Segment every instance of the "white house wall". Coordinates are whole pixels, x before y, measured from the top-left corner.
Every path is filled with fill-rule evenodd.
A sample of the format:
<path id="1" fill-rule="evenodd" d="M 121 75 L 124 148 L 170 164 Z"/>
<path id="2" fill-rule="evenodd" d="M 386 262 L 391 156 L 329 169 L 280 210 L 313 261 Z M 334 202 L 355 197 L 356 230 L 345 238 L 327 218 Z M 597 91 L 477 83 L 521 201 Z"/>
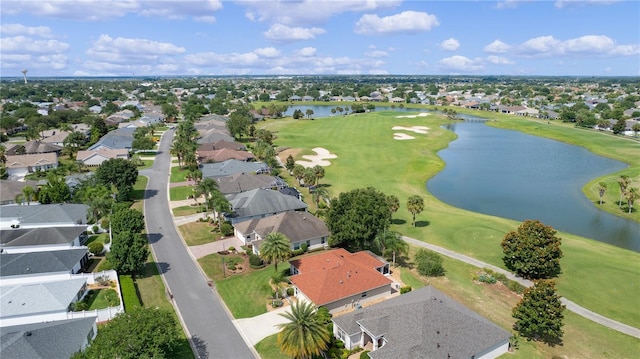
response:
<path id="1" fill-rule="evenodd" d="M 382 287 L 366 291 L 367 295 L 366 297 L 362 297 L 362 293 L 357 294 L 334 302 L 330 303 L 324 305 L 332 314 L 350 308 L 357 303 L 362 305 L 373 300 L 381 299 L 387 297 L 391 292 L 391 283 Z"/>
<path id="2" fill-rule="evenodd" d="M 486 354 L 481 354 L 476 357 L 478 359 L 494 359 L 499 357 L 508 352 L 509 346 L 509 342 L 507 339 L 506 341 L 490 349 L 489 350 Z"/>

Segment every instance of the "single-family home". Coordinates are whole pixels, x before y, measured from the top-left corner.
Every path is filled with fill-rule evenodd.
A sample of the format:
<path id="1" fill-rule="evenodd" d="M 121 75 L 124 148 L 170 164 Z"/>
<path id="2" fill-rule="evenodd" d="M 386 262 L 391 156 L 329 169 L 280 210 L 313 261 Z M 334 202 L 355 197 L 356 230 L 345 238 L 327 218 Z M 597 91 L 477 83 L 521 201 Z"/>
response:
<path id="1" fill-rule="evenodd" d="M 251 152 L 245 151 L 240 151 L 224 148 L 221 149 L 208 151 L 204 150 L 197 150 L 196 152 L 197 160 L 201 163 L 212 163 L 223 162 L 227 160 L 233 159 L 241 161 L 253 161 L 255 157 Z"/>
<path id="2" fill-rule="evenodd" d="M 66 203 L 60 204 L 51 204 L 20 206 L 0 206 L 0 230 L 16 228 L 26 229 L 37 228 L 77 226 L 87 225 L 88 206 L 83 204 Z"/>
<path id="3" fill-rule="evenodd" d="M 86 166 L 98 166 L 107 160 L 116 158 L 127 159 L 129 158 L 129 150 L 125 148 L 118 149 L 114 149 L 106 147 L 99 147 L 95 150 L 87 150 L 79 151 L 76 155 L 76 161 L 80 162 Z"/>
<path id="4" fill-rule="evenodd" d="M 61 146 L 39 140 L 33 140 L 20 144 L 16 144 L 6 149 L 5 155 L 16 155 L 31 154 L 52 153 L 56 153 L 59 155 L 64 148 Z"/>
<path id="5" fill-rule="evenodd" d="M 6 160 L 5 166 L 9 178 L 22 179 L 28 174 L 40 171 L 46 171 L 50 169 L 54 169 L 58 167 L 58 154 L 54 152 L 50 153 L 42 153 L 19 155 L 13 155 L 15 156 L 7 155 L 5 156 Z"/>
<path id="6" fill-rule="evenodd" d="M 262 218 L 290 211 L 301 211 L 306 212 L 307 208 L 307 204 L 291 196 L 285 195 L 276 190 L 258 188 L 250 191 L 227 195 L 225 196 L 231 204 L 232 212 L 224 215 L 233 224 L 257 218 Z"/>
<path id="7" fill-rule="evenodd" d="M 290 279 L 299 300 L 309 300 L 317 306 L 324 306 L 331 312 L 335 312 L 350 308 L 356 308 L 367 302 L 384 298 L 392 293 L 392 280 L 388 278 L 390 264 L 368 251 L 363 251 L 351 253 L 344 249 L 338 248 L 312 255 L 301 257 L 290 261 L 291 275 Z"/>
<path id="8" fill-rule="evenodd" d="M 234 141 L 234 137 L 228 134 L 228 131 L 225 129 L 221 129 L 214 128 L 204 131 L 198 130 L 200 135 L 197 141 L 198 144 L 209 143 L 214 143 L 222 140 L 231 142 Z"/>
<path id="9" fill-rule="evenodd" d="M 279 177 L 260 174 L 235 173 L 235 174 L 216 178 L 218 189 L 222 194 L 230 194 L 244 192 L 258 188 L 279 190 L 288 186 L 286 182 Z"/>
<path id="10" fill-rule="evenodd" d="M 362 347 L 370 351 L 367 355 L 373 359 L 453 358 L 494 359 L 508 352 L 511 333 L 495 324 L 431 286 L 427 286 L 346 314 L 333 317 L 333 335 L 343 341 L 347 349 Z"/>
<path id="11" fill-rule="evenodd" d="M 263 218 L 258 218 L 237 223 L 234 227 L 234 235 L 246 244 L 252 244 L 254 254 L 259 254 L 259 249 L 266 236 L 273 232 L 277 232 L 286 236 L 290 240 L 292 251 L 301 248 L 305 243 L 308 249 L 322 248 L 326 245 L 330 232 L 324 222 L 318 218 L 307 212 L 292 211 L 294 212 L 286 212 Z"/>
<path id="12" fill-rule="evenodd" d="M 86 233 L 86 226 L 67 226 L 63 227 L 53 227 L 17 229 L 4 229 L 1 231 L 0 246 L 2 253 L 7 253 L 11 254 L 18 253 L 25 253 L 45 251 L 67 250 L 81 247 L 86 241 L 88 237 Z"/>
<path id="13" fill-rule="evenodd" d="M 87 278 L 74 278 L 65 280 L 9 285 L 0 285 L 0 300 L 2 304 L 0 308 L 0 318 L 4 326 L 67 319 L 67 313 L 72 311 L 74 304 L 82 299 L 87 289 Z"/>
<path id="14" fill-rule="evenodd" d="M 84 350 L 97 333 L 96 315 L 89 315 L 85 318 L 78 318 L 52 321 L 48 322 L 0 326 L 0 351 L 5 358 L 23 358 L 36 359 L 69 358 L 79 351 Z"/>
<path id="15" fill-rule="evenodd" d="M 208 163 L 202 164 L 200 168 L 202 173 L 203 178 L 214 178 L 231 175 L 239 173 L 251 173 L 256 174 L 269 173 L 270 171 L 269 167 L 265 163 L 259 162 L 248 162 L 231 159 L 226 161 L 215 163 Z"/>
<path id="16" fill-rule="evenodd" d="M 196 151 L 210 151 L 223 149 L 227 149 L 239 151 L 245 151 L 247 150 L 246 146 L 242 143 L 235 141 L 231 141 L 221 140 L 214 143 L 202 143 L 197 147 Z"/>
<path id="17" fill-rule="evenodd" d="M 0 179 L 0 206 L 3 205 L 16 204 L 16 198 L 23 195 L 23 188 L 29 186 L 36 190 L 38 181 L 28 180 L 24 181 L 8 180 Z"/>
<path id="18" fill-rule="evenodd" d="M 76 247 L 75 249 L 19 253 L 0 253 L 0 283 L 7 284 L 15 284 L 69 279 L 70 275 L 79 273 L 89 260 L 87 247 Z"/>
<path id="19" fill-rule="evenodd" d="M 97 142 L 87 149 L 90 150 L 96 150 L 104 147 L 111 149 L 123 149 L 132 150 L 132 144 L 134 139 L 133 134 L 136 128 L 118 128 L 118 129 L 111 131 L 106 134 Z"/>

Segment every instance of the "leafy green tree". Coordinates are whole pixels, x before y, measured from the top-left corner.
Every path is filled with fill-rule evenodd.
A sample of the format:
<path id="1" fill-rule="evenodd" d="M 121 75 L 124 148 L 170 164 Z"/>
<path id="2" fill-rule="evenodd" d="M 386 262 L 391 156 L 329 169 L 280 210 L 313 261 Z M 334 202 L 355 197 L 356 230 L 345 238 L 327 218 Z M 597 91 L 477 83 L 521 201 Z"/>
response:
<path id="1" fill-rule="evenodd" d="M 415 228 L 416 223 L 415 218 L 417 214 L 421 213 L 424 209 L 424 202 L 423 198 L 417 195 L 413 195 L 408 198 L 407 204 L 407 208 L 412 215 L 412 224 Z"/>
<path id="2" fill-rule="evenodd" d="M 76 354 L 72 359 L 88 359 L 111 358 L 129 359 L 146 358 L 174 358 L 173 352 L 177 347 L 180 341 L 180 332 L 173 314 L 169 310 L 149 307 L 140 307 L 121 313 L 101 327 L 95 339 L 84 351 Z"/>
<path id="3" fill-rule="evenodd" d="M 147 260 L 149 253 L 148 242 L 146 236 L 140 233 L 128 231 L 114 231 L 112 235 L 112 243 L 107 256 L 108 261 L 112 264 L 114 269 L 119 273 L 137 274 L 143 268 Z"/>
<path id="4" fill-rule="evenodd" d="M 551 226 L 547 226 L 537 220 L 527 220 L 520 225 L 517 230 L 507 233 L 502 242 L 502 246 L 504 255 L 503 260 L 507 268 L 513 271 L 518 275 L 527 279 L 544 279 L 557 276 L 561 272 L 560 259 L 563 254 L 561 248 L 561 239 L 556 236 L 556 232 Z"/>
<path id="5" fill-rule="evenodd" d="M 120 158 L 115 158 L 103 162 L 95 171 L 95 176 L 98 182 L 107 186 L 113 185 L 117 188 L 119 200 L 128 200 L 129 196 L 134 184 L 136 183 L 138 175 L 138 170 L 135 164 L 128 160 Z"/>
<path id="6" fill-rule="evenodd" d="M 242 136 L 248 133 L 248 129 L 251 123 L 251 115 L 246 111 L 235 111 L 229 116 L 229 120 L 226 122 L 226 126 L 232 136 L 237 139 L 242 138 Z"/>
<path id="7" fill-rule="evenodd" d="M 535 341 L 541 341 L 552 346 L 558 344 L 562 344 L 564 312 L 565 308 L 556 292 L 555 282 L 551 280 L 537 280 L 532 287 L 525 289 L 522 298 L 513 310 L 512 315 L 516 321 L 514 325 L 514 330 L 518 331 L 522 336 Z"/>
<path id="8" fill-rule="evenodd" d="M 29 206 L 30 202 L 36 199 L 37 191 L 31 186 L 28 185 L 22 188 L 22 193 L 24 196 L 24 198 Z"/>
<path id="9" fill-rule="evenodd" d="M 141 233 L 145 228 L 144 214 L 137 210 L 129 208 L 125 206 L 114 206 L 113 212 L 110 217 L 111 221 L 111 228 L 113 233 L 124 232 Z"/>
<path id="10" fill-rule="evenodd" d="M 173 105 L 169 103 L 163 103 L 161 107 L 161 110 L 167 120 L 171 121 L 175 120 L 179 113 L 178 109 Z"/>
<path id="11" fill-rule="evenodd" d="M 313 304 L 307 301 L 298 301 L 291 306 L 291 311 L 279 314 L 289 321 L 277 326 L 282 330 L 278 333 L 277 340 L 277 344 L 281 352 L 292 358 L 309 359 L 317 356 L 321 356 L 323 352 L 327 350 L 331 337 L 331 333 Z"/>
<path id="12" fill-rule="evenodd" d="M 600 200 L 600 204 L 601 206 L 603 202 L 602 199 L 607 189 L 607 184 L 604 182 L 599 182 L 598 184 L 598 188 Z"/>
<path id="13" fill-rule="evenodd" d="M 153 150 L 156 146 L 156 142 L 149 136 L 141 136 L 143 137 L 135 138 L 132 143 L 132 148 L 135 150 L 141 150 L 143 151 L 148 150 Z"/>
<path id="14" fill-rule="evenodd" d="M 353 251 L 373 248 L 373 241 L 376 235 L 390 227 L 391 218 L 386 195 L 373 187 L 368 187 L 341 193 L 338 198 L 332 199 L 327 215 L 327 226 L 332 234 L 329 240 L 329 245 L 344 247 Z"/>
<path id="15" fill-rule="evenodd" d="M 43 204 L 60 203 L 64 203 L 70 201 L 71 197 L 71 193 L 69 188 L 65 181 L 64 177 L 56 174 L 55 172 L 49 172 L 47 175 L 47 179 L 48 181 L 46 185 L 41 187 L 38 193 L 38 198 L 39 202 Z"/>
<path id="16" fill-rule="evenodd" d="M 293 155 L 289 155 L 286 159 L 285 168 L 291 173 L 295 165 L 295 162 L 293 157 L 291 156 Z"/>
<path id="17" fill-rule="evenodd" d="M 632 130 L 633 130 L 636 137 L 638 137 L 638 133 L 640 133 L 640 123 L 636 123 L 632 126 Z"/>
<path id="18" fill-rule="evenodd" d="M 442 276 L 445 274 L 445 270 L 442 264 L 443 260 L 441 256 L 438 253 L 422 248 L 417 251 L 415 258 L 415 262 L 417 270 L 421 275 L 428 276 Z"/>
<path id="19" fill-rule="evenodd" d="M 283 261 L 289 258 L 291 254 L 291 242 L 284 234 L 277 232 L 270 232 L 265 238 L 259 249 L 260 249 L 260 256 L 267 262 L 274 262 L 276 273 L 277 271 L 277 265 L 279 261 Z"/>
<path id="20" fill-rule="evenodd" d="M 626 127 L 626 122 L 624 119 L 620 118 L 614 125 L 612 128 L 613 133 L 617 135 L 621 134 L 625 131 Z"/>
<path id="21" fill-rule="evenodd" d="M 79 150 L 86 142 L 86 136 L 82 133 L 78 131 L 71 131 L 68 136 L 64 139 L 63 144 L 65 150 L 69 155 L 70 159 L 74 158 L 76 154 Z"/>

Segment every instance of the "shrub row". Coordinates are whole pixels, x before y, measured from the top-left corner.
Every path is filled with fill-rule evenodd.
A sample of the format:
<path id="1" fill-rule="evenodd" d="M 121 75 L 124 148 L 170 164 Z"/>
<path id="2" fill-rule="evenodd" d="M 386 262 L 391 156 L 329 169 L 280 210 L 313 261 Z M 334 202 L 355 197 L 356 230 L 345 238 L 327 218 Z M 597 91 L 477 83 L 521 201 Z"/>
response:
<path id="1" fill-rule="evenodd" d="M 477 278 L 473 278 L 485 283 L 494 284 L 499 281 L 504 285 L 510 290 L 518 294 L 522 294 L 526 287 L 522 285 L 518 282 L 513 280 L 508 279 L 505 274 L 501 273 L 497 273 L 487 268 L 483 268 Z"/>
<path id="2" fill-rule="evenodd" d="M 138 296 L 135 284 L 132 277 L 129 275 L 120 275 L 119 278 L 121 290 L 125 308 L 125 310 L 130 310 L 134 308 L 141 307 L 141 302 Z"/>

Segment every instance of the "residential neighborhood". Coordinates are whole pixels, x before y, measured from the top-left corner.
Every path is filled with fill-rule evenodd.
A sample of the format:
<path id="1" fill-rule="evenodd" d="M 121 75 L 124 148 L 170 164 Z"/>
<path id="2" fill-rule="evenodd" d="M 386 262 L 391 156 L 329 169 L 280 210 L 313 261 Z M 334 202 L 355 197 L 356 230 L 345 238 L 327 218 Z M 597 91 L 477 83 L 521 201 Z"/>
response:
<path id="1" fill-rule="evenodd" d="M 283 335 L 297 318 L 318 325 L 319 353 L 332 358 L 503 358 L 518 350 L 534 358 L 563 354 L 583 344 L 574 334 L 582 330 L 573 318 L 562 322 L 564 309 L 594 321 L 594 313 L 612 321 L 601 329 L 626 344 L 624 353 L 640 348 L 638 325 L 618 315 L 629 308 L 609 312 L 565 288 L 576 267 L 556 276 L 536 277 L 513 271 L 494 251 L 508 232 L 506 223 L 456 212 L 430 198 L 420 177 L 422 188 L 414 189 L 401 179 L 410 173 L 386 174 L 377 161 L 388 166 L 399 159 L 373 158 L 356 174 L 334 164 L 345 160 L 345 147 L 331 146 L 332 138 L 312 138 L 310 127 L 333 121 L 338 129 L 368 115 L 374 121 L 412 125 L 412 138 L 434 134 L 433 143 L 446 144 L 452 140 L 445 127 L 475 116 L 494 121 L 526 121 L 536 126 L 624 144 L 610 150 L 628 158 L 633 172 L 640 151 L 640 82 L 635 78 L 566 78 L 383 76 L 316 77 L 294 76 L 282 78 L 220 77 L 97 79 L 63 81 L 43 79 L 0 81 L 2 176 L 0 180 L 0 357 L 73 358 L 93 357 L 114 334 L 108 328 L 120 319 L 154 307 L 174 314 L 177 336 L 168 339 L 160 357 L 216 358 L 214 348 L 240 342 L 239 357 L 286 358 Z M 562 282 L 562 298 L 578 304 L 559 306 L 552 336 L 528 333 L 514 314 L 543 280 Z M 625 173 L 598 180 L 599 199 L 605 198 L 608 211 L 637 222 L 636 188 L 640 179 Z M 190 318 L 190 311 L 222 316 L 231 329 L 224 338 L 216 334 L 216 324 Z M 397 152 L 400 141 L 382 142 L 369 127 L 374 144 Z M 177 289 L 178 283 L 207 291 L 207 299 Z M 409 241 L 415 237 L 442 250 L 436 251 Z M 636 251 L 627 251 L 620 262 L 637 260 Z M 484 237 L 493 247 L 465 242 Z M 326 117 L 304 107 L 325 106 Z M 198 276 L 185 276 L 187 266 L 197 268 Z M 360 175 L 362 183 L 379 183 L 379 187 L 357 185 Z M 443 167 L 430 157 L 428 166 Z M 437 153 L 420 141 L 426 152 Z M 561 298 L 553 291 L 546 298 Z M 414 164 L 421 171 L 427 164 Z"/>

